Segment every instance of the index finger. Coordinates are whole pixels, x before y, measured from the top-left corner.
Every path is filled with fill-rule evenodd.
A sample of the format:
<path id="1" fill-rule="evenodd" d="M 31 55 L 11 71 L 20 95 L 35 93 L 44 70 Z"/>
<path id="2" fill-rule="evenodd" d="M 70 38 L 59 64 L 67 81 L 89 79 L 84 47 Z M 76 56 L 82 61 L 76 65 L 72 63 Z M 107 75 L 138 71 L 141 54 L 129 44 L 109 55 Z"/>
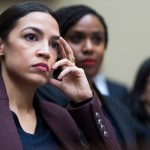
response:
<path id="1" fill-rule="evenodd" d="M 57 56 L 61 58 L 60 59 L 68 58 L 67 57 L 67 55 L 61 42 L 59 44 L 59 55 L 61 56 Z"/>
<path id="2" fill-rule="evenodd" d="M 67 59 L 75 59 L 74 56 L 73 52 L 68 43 L 61 37 L 60 36 L 60 41 L 66 54 Z"/>

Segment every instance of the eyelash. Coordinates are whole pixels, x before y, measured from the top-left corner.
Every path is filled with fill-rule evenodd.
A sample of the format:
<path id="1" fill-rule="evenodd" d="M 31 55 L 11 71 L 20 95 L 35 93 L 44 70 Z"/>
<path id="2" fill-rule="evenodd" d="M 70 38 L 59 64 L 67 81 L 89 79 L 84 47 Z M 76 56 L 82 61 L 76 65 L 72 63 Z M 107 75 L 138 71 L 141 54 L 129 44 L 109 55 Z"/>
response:
<path id="1" fill-rule="evenodd" d="M 70 36 L 71 41 L 76 44 L 78 44 L 83 40 L 83 36 L 79 35 L 72 35 L 74 36 Z"/>
<path id="2" fill-rule="evenodd" d="M 96 35 L 92 37 L 92 39 L 95 44 L 99 44 L 103 42 L 104 41 L 102 36 Z"/>
<path id="3" fill-rule="evenodd" d="M 78 44 L 84 40 L 86 38 L 82 35 L 73 35 L 69 37 L 72 42 L 76 44 Z M 99 35 L 93 35 L 91 38 L 91 39 L 95 44 L 99 44 L 103 42 L 103 37 Z"/>
<path id="4" fill-rule="evenodd" d="M 59 46 L 60 45 L 56 42 L 53 42 L 50 44 L 52 48 L 56 49 L 58 52 Z M 54 46 L 56 47 L 53 47 Z"/>
<path id="5" fill-rule="evenodd" d="M 28 34 L 24 36 L 27 41 L 37 41 L 38 40 L 35 34 L 31 33 L 29 34 Z M 32 38 L 32 39 L 29 38 L 33 37 Z"/>

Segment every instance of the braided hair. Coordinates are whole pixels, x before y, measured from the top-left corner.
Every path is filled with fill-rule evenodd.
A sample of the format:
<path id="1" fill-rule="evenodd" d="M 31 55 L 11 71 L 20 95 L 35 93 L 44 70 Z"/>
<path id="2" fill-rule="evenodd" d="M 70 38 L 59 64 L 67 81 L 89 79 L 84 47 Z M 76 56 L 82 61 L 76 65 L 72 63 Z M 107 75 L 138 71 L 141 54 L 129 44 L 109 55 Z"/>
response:
<path id="1" fill-rule="evenodd" d="M 97 17 L 102 25 L 104 29 L 105 41 L 105 48 L 107 47 L 108 39 L 108 33 L 106 24 L 104 18 L 93 9 L 87 6 L 83 5 L 72 5 L 74 6 L 69 6 L 63 7 L 55 11 L 55 12 L 59 19 L 60 29 L 61 36 L 64 37 L 68 30 L 73 26 L 84 16 L 88 14 L 91 14 Z"/>

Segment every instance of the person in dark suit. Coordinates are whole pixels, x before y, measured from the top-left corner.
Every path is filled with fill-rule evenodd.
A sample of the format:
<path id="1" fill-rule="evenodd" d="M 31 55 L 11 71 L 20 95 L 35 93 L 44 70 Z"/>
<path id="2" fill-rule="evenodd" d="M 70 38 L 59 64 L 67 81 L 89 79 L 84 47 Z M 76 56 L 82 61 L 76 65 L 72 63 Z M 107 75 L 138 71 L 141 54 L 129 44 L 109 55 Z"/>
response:
<path id="1" fill-rule="evenodd" d="M 102 112 L 101 106 L 98 102 L 96 95 L 92 92 L 83 69 L 79 68 L 75 65 L 73 52 L 70 47 L 64 39 L 60 37 L 59 26 L 57 18 L 54 12 L 47 6 L 41 3 L 27 2 L 23 3 L 19 3 L 9 7 L 0 16 L 0 150 L 80 150 L 121 150 L 114 132 L 110 123 Z M 36 89 L 47 83 L 49 83 L 57 88 L 65 94 L 69 98 L 70 102 L 67 108 L 67 110 L 51 102 L 45 101 L 41 101 L 35 93 Z M 59 67 L 62 67 L 63 69 L 58 77 L 59 80 L 52 78 L 53 71 Z M 84 142 L 80 130 L 84 132 Z M 61 60 L 56 62 L 58 54 Z"/>
<path id="2" fill-rule="evenodd" d="M 113 80 L 109 79 L 106 80 L 108 87 L 108 89 L 110 93 L 110 96 L 114 97 L 115 99 L 119 100 L 124 103 L 127 99 L 129 95 L 129 92 L 127 87 L 123 84 Z"/>
<path id="3" fill-rule="evenodd" d="M 98 100 L 101 106 L 105 116 L 108 118 L 114 128 L 116 134 L 119 142 L 121 145 L 123 150 L 134 150 L 143 149 L 139 146 L 140 142 L 139 140 L 145 136 L 145 130 L 132 118 L 130 113 L 126 106 L 122 104 L 122 103 L 115 99 L 110 96 L 106 96 L 102 95 L 98 87 L 98 82 L 94 82 L 93 80 L 96 75 L 98 75 L 103 59 L 107 45 L 108 40 L 108 36 L 107 27 L 103 17 L 90 7 L 83 5 L 77 5 L 71 6 L 61 8 L 55 12 L 59 18 L 61 35 L 68 43 L 72 49 L 74 53 L 75 59 L 75 63 L 79 68 L 83 68 L 84 70 L 91 88 L 98 97 Z M 52 85 L 47 85 L 37 90 L 37 94 L 43 99 L 52 100 L 52 96 L 55 92 L 55 90 Z M 57 92 L 56 93 L 56 97 L 62 96 Z M 65 102 L 60 102 L 65 108 Z M 65 96 L 63 96 L 62 101 L 65 100 Z M 101 126 L 102 129 L 105 129 L 105 126 Z M 55 103 L 59 103 L 54 100 L 53 101 Z M 45 93 L 42 95 L 43 91 Z M 59 76 L 59 70 L 58 72 Z M 88 118 L 88 113 L 87 116 Z"/>
<path id="4" fill-rule="evenodd" d="M 125 102 L 129 96 L 129 92 L 127 87 L 123 84 L 117 81 L 111 79 L 107 77 L 106 76 L 104 73 L 100 72 L 94 77 L 93 81 L 97 86 L 101 92 L 102 95 L 109 96 L 113 97 L 113 98 L 122 102 L 125 103 Z"/>

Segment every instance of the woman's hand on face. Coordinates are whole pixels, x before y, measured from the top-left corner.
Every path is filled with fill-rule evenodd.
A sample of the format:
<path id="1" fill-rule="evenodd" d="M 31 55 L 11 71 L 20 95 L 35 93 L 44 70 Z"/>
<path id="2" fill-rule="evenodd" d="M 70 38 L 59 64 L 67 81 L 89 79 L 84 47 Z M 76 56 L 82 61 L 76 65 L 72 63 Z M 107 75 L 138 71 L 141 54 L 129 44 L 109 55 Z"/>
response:
<path id="1" fill-rule="evenodd" d="M 50 83 L 59 89 L 66 95 L 74 102 L 77 103 L 87 99 L 93 96 L 92 92 L 83 69 L 79 68 L 75 66 L 75 61 L 72 49 L 70 47 L 66 41 L 62 38 L 60 38 L 60 44 L 61 42 L 60 49 L 60 54 L 61 60 L 57 61 L 53 66 L 52 69 L 54 69 L 54 70 L 61 66 L 62 67 L 62 71 L 59 75 L 57 80 L 53 78 L 50 79 L 49 82 Z"/>

